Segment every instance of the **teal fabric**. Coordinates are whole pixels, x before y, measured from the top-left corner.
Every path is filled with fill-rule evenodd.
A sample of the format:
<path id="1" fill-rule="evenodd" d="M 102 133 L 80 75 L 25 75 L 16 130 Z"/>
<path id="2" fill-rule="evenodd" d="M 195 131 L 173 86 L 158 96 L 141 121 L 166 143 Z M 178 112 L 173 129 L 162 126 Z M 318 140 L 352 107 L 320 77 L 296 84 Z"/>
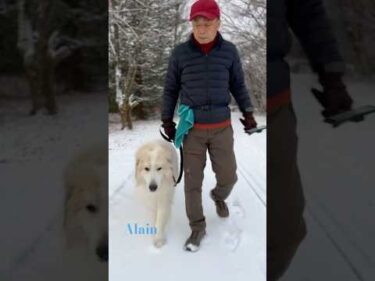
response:
<path id="1" fill-rule="evenodd" d="M 183 141 L 185 135 L 188 134 L 189 130 L 193 127 L 194 123 L 194 115 L 193 111 L 189 106 L 182 104 L 181 103 L 178 109 L 179 122 L 177 126 L 176 134 L 174 143 L 177 149 L 179 149 Z"/>

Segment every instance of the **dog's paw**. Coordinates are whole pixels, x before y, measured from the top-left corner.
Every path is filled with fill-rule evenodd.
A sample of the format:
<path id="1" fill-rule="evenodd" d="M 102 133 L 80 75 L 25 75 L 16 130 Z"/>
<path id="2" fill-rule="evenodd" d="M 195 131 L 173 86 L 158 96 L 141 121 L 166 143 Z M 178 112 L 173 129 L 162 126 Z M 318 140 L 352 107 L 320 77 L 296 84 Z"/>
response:
<path id="1" fill-rule="evenodd" d="M 166 244 L 166 239 L 163 237 L 158 237 L 154 239 L 153 243 L 156 248 L 160 248 Z"/>

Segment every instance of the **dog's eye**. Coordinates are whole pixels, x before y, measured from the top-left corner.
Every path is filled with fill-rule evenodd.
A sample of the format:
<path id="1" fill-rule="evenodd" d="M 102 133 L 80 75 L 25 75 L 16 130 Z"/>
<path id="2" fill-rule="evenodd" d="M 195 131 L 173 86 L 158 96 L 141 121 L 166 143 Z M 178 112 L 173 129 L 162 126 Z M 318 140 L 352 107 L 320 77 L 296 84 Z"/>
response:
<path id="1" fill-rule="evenodd" d="M 157 168 L 157 172 L 158 171 L 162 170 L 162 167 L 158 167 L 160 168 Z"/>
<path id="2" fill-rule="evenodd" d="M 97 211 L 97 207 L 96 206 L 92 204 L 88 204 L 86 207 L 87 210 L 91 213 L 96 213 Z"/>
<path id="3" fill-rule="evenodd" d="M 146 171 L 150 171 L 150 170 L 147 166 L 145 169 Z"/>

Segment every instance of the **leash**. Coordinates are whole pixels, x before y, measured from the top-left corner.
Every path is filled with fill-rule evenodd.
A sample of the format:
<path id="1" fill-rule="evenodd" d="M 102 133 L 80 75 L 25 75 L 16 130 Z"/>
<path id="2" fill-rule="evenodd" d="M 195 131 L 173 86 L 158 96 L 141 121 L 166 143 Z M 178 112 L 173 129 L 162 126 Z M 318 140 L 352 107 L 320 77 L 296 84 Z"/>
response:
<path id="1" fill-rule="evenodd" d="M 182 144 L 179 149 L 180 155 L 180 169 L 178 178 L 177 181 L 173 175 L 173 179 L 175 183 L 175 186 L 180 183 L 182 178 L 183 172 L 183 151 Z M 163 133 L 161 129 L 159 129 L 160 135 L 161 133 L 162 138 L 168 142 L 172 143 L 174 142 L 173 139 L 169 138 L 168 136 Z"/>

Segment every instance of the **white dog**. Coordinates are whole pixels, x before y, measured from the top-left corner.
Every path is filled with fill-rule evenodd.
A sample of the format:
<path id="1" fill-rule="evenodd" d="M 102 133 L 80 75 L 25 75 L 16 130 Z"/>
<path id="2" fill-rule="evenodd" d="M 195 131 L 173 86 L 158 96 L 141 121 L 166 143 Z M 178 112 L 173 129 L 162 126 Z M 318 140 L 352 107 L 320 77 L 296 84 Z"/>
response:
<path id="1" fill-rule="evenodd" d="M 94 280 L 100 280 L 100 276 L 107 276 L 108 270 L 108 149 L 106 144 L 90 147 L 75 156 L 68 164 L 65 170 L 64 179 L 65 194 L 64 219 L 64 224 L 65 248 L 67 252 L 66 258 L 72 264 L 76 263 L 77 271 L 82 271 L 82 274 L 89 273 L 95 277 Z M 85 264 L 87 269 L 83 269 Z"/>
<path id="2" fill-rule="evenodd" d="M 136 165 L 135 169 L 136 189 L 137 194 L 141 197 L 147 206 L 151 209 L 153 216 L 153 222 L 156 229 L 156 233 L 154 237 L 154 246 L 160 248 L 166 243 L 166 226 L 170 216 L 172 203 L 175 189 L 175 185 L 178 175 L 178 159 L 176 151 L 173 145 L 163 140 L 155 140 L 141 146 L 136 153 Z"/>

